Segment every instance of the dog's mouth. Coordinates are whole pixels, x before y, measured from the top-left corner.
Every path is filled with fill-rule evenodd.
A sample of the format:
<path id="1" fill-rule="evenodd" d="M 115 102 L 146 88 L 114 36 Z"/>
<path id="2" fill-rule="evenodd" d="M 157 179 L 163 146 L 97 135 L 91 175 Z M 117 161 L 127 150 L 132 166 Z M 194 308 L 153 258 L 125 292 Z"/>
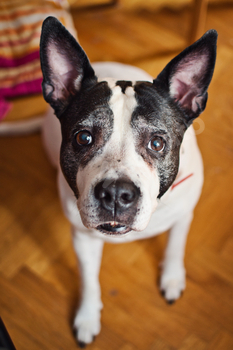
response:
<path id="1" fill-rule="evenodd" d="M 96 229 L 105 234 L 112 235 L 123 235 L 131 231 L 132 229 L 129 227 L 125 225 L 123 225 L 117 222 L 107 222 L 109 223 L 102 224 L 96 227 Z"/>

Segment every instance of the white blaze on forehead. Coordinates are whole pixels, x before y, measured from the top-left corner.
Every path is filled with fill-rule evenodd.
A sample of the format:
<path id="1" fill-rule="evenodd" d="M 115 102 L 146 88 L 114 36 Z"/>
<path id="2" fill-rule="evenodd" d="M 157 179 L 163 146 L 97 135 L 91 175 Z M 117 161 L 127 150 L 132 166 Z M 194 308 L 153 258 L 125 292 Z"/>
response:
<path id="1" fill-rule="evenodd" d="M 112 96 L 109 102 L 109 105 L 113 113 L 114 117 L 114 122 L 113 133 L 110 141 L 111 145 L 116 151 L 115 155 L 124 149 L 129 145 L 129 141 L 133 143 L 133 136 L 132 131 L 130 125 L 132 114 L 137 105 L 137 101 L 136 101 L 134 89 L 130 86 L 126 88 L 125 93 L 122 93 L 122 90 L 120 86 L 115 86 L 112 90 Z"/>

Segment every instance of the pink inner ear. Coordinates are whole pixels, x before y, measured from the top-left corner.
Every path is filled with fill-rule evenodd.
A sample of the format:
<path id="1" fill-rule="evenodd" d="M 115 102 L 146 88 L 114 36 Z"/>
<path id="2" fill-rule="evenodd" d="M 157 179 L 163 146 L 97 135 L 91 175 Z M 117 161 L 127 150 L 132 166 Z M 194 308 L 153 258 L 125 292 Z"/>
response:
<path id="1" fill-rule="evenodd" d="M 51 84 L 53 85 L 54 91 L 53 89 L 54 98 L 58 99 L 62 99 L 66 98 L 71 94 L 75 93 L 75 88 L 77 88 L 75 81 L 78 75 L 80 76 L 83 74 L 79 74 L 76 69 L 73 65 L 68 54 L 66 57 L 65 54 L 59 52 L 57 45 L 51 43 L 48 52 L 48 62 L 52 73 L 51 78 Z"/>
<path id="2" fill-rule="evenodd" d="M 196 112 L 198 108 L 196 104 L 197 100 L 197 96 L 201 93 L 201 89 L 196 88 L 196 90 L 193 85 L 187 85 L 178 79 L 174 81 L 175 94 L 172 96 L 174 97 L 176 101 L 178 101 L 181 106 L 186 109 L 191 109 L 195 112 Z"/>
<path id="3" fill-rule="evenodd" d="M 202 94 L 202 89 L 200 81 L 205 73 L 208 62 L 208 54 L 196 55 L 191 54 L 184 59 L 178 66 L 176 69 L 176 71 L 172 77 L 170 83 L 170 93 L 173 98 L 178 101 L 181 106 L 185 108 L 192 109 L 195 113 L 198 107 L 197 105 L 198 99 L 198 95 Z"/>

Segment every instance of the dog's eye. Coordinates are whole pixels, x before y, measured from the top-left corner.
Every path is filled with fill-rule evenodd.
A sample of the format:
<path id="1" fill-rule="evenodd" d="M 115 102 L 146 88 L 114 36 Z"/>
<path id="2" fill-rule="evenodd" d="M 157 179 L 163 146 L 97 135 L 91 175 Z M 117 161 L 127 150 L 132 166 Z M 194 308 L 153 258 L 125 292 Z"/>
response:
<path id="1" fill-rule="evenodd" d="M 92 142 L 92 136 L 90 132 L 86 130 L 82 130 L 78 132 L 75 135 L 75 139 L 78 144 L 82 146 L 90 145 Z"/>
<path id="2" fill-rule="evenodd" d="M 148 145 L 148 148 L 152 150 L 152 151 L 159 152 L 163 151 L 165 147 L 165 142 L 163 138 L 159 136 L 154 136 L 156 137 L 153 137 L 150 141 Z"/>

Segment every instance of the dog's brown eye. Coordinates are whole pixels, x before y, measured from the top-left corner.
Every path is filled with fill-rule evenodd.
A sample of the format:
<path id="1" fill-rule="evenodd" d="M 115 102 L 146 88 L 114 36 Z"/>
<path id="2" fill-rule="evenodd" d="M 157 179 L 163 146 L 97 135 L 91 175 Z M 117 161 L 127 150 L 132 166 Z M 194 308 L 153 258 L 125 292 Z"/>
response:
<path id="1" fill-rule="evenodd" d="M 165 147 L 165 142 L 162 137 L 158 136 L 154 136 L 156 137 L 153 137 L 150 141 L 148 145 L 148 148 L 152 150 L 152 151 L 159 152 L 163 151 Z"/>
<path id="2" fill-rule="evenodd" d="M 82 146 L 90 145 L 92 142 L 92 136 L 90 132 L 86 130 L 81 130 L 83 131 L 80 131 L 75 134 L 75 138 L 77 143 Z"/>

